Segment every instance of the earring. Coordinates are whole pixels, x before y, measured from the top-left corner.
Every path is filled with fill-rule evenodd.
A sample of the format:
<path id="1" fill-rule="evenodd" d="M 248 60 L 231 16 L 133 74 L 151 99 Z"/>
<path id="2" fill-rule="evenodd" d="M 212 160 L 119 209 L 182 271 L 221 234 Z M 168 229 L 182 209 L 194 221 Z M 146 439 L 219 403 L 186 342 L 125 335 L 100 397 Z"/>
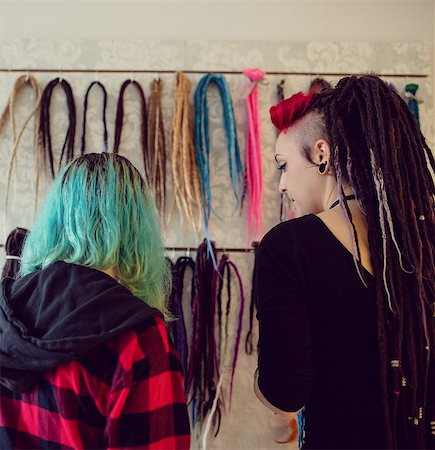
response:
<path id="1" fill-rule="evenodd" d="M 324 174 L 325 170 L 326 170 L 327 162 L 328 161 L 324 161 L 324 162 L 318 165 L 318 170 L 320 174 Z"/>

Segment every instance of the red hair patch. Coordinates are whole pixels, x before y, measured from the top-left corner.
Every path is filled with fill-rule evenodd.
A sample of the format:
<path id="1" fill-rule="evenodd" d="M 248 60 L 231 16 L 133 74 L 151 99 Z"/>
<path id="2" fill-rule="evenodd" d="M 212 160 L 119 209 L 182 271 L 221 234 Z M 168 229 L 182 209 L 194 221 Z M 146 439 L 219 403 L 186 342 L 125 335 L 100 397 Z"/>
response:
<path id="1" fill-rule="evenodd" d="M 270 108 L 270 112 L 271 120 L 275 127 L 280 131 L 282 131 L 288 128 L 298 120 L 303 117 L 305 112 L 310 104 L 314 94 L 315 93 L 311 91 L 307 93 L 299 92 L 287 99 L 281 101 Z"/>

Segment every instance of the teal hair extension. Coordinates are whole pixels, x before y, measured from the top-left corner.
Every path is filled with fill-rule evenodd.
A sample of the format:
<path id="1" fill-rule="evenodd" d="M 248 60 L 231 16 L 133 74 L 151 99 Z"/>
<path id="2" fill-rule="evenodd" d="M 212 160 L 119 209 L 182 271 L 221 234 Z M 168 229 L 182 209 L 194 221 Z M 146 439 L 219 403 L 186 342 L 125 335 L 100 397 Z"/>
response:
<path id="1" fill-rule="evenodd" d="M 152 196 L 138 170 L 125 157 L 105 152 L 101 154 L 92 153 L 82 156 L 67 165 L 55 180 L 46 200 L 25 243 L 22 254 L 22 264 L 20 274 L 25 275 L 44 268 L 57 261 L 62 261 L 102 270 L 112 268 L 116 270 L 118 280 L 135 295 L 151 306 L 156 307 L 168 318 L 167 300 L 171 284 L 170 273 L 165 261 L 163 240 L 156 208 Z"/>
<path id="2" fill-rule="evenodd" d="M 202 78 L 199 82 L 194 95 L 195 110 L 195 143 L 196 161 L 200 178 L 205 235 L 209 252 L 212 258 L 215 269 L 217 269 L 217 264 L 214 258 L 209 233 L 209 222 L 211 211 L 219 218 L 212 206 L 212 198 L 210 178 L 210 152 L 211 148 L 209 130 L 209 110 L 207 100 L 207 92 L 209 87 L 213 84 L 217 86 L 222 103 L 223 115 L 225 132 L 227 139 L 227 146 L 229 170 L 231 181 L 231 186 L 237 202 L 237 208 L 241 205 L 245 189 L 245 180 L 244 173 L 237 136 L 236 125 L 230 91 L 223 75 L 209 73 Z"/>

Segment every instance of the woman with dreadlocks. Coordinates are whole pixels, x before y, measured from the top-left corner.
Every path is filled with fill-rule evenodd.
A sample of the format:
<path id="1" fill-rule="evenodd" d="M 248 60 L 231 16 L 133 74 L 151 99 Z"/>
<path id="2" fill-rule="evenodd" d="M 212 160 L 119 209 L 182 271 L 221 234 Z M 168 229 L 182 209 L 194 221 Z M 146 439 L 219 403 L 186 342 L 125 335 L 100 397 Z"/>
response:
<path id="1" fill-rule="evenodd" d="M 257 276 L 258 287 L 259 357 L 255 383 L 256 395 L 274 411 L 281 414 L 298 412 L 302 448 L 434 448 L 435 390 L 434 346 L 435 342 L 434 318 L 435 280 L 434 251 L 435 224 L 434 215 L 434 183 L 428 165 L 435 169 L 434 158 L 405 102 L 376 76 L 342 78 L 336 88 L 313 94 L 299 93 L 271 108 L 271 119 L 280 132 L 276 145 L 275 158 L 281 171 L 279 190 L 293 199 L 301 217 L 277 225 L 264 238 L 259 248 Z"/>

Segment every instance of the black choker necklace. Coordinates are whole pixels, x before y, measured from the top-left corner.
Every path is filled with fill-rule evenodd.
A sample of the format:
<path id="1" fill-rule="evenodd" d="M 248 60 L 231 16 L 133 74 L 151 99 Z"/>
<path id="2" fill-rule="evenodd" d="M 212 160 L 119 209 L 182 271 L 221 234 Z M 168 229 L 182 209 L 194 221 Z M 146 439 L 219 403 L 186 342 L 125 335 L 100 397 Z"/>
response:
<path id="1" fill-rule="evenodd" d="M 344 200 L 352 200 L 356 199 L 355 195 L 349 195 L 344 197 Z M 338 205 L 339 205 L 340 200 L 335 201 L 331 206 L 330 209 L 332 209 Z"/>

